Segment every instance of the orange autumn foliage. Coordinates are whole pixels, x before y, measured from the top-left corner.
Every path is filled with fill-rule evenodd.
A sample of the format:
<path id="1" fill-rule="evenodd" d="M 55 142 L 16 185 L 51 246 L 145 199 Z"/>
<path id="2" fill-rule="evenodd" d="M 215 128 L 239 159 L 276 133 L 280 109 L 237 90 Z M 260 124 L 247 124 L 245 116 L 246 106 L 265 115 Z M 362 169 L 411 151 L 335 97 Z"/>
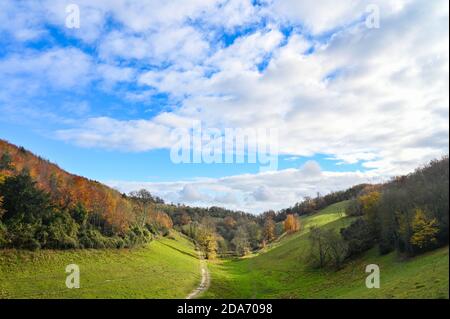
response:
<path id="1" fill-rule="evenodd" d="M 300 230 L 300 223 L 297 217 L 292 214 L 288 214 L 284 222 L 284 228 L 285 232 L 290 233 L 296 232 Z"/>
<path id="2" fill-rule="evenodd" d="M 37 182 L 38 187 L 50 193 L 54 202 L 63 207 L 73 207 L 79 203 L 83 205 L 88 211 L 97 213 L 103 217 L 116 231 L 123 232 L 127 230 L 133 221 L 132 206 L 130 202 L 119 192 L 96 181 L 68 173 L 49 161 L 35 155 L 21 147 L 18 147 L 0 139 L 0 157 L 7 153 L 11 160 L 11 167 L 8 169 L 0 169 L 0 176 L 10 176 L 27 168 L 32 178 Z M 169 225 L 171 224 L 166 217 L 158 217 L 162 223 Z"/>

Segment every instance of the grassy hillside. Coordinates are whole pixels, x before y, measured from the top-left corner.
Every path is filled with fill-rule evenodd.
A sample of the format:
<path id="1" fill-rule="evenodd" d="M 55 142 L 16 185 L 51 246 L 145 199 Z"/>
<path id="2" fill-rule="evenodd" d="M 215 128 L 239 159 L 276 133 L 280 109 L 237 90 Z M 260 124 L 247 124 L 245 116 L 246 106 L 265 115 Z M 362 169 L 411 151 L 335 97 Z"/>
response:
<path id="1" fill-rule="evenodd" d="M 344 216 L 343 211 L 348 202 L 341 202 L 326 208 L 317 214 L 302 218 L 303 230 L 298 233 L 281 238 L 265 251 L 247 258 L 217 261 L 209 265 L 212 276 L 211 288 L 202 296 L 206 298 L 448 298 L 449 280 L 448 273 L 449 269 L 448 248 L 443 248 L 409 260 L 403 261 L 394 253 L 380 257 L 375 249 L 368 252 L 339 271 L 312 270 L 307 264 L 305 257 L 308 246 L 307 235 L 310 226 L 330 227 L 337 230 L 349 224 L 352 219 Z M 381 272 L 381 289 L 366 289 L 365 284 L 365 268 L 366 264 L 379 264 Z"/>
<path id="2" fill-rule="evenodd" d="M 199 261 L 193 245 L 189 240 L 174 232 L 170 238 L 164 238 L 153 241 L 144 248 L 129 250 L 85 250 L 59 251 L 43 250 L 36 252 L 9 250 L 0 250 L 0 298 L 173 298 L 184 298 L 200 282 Z M 72 263 L 79 264 L 81 289 L 68 289 L 65 285 L 66 274 L 65 266 Z"/>

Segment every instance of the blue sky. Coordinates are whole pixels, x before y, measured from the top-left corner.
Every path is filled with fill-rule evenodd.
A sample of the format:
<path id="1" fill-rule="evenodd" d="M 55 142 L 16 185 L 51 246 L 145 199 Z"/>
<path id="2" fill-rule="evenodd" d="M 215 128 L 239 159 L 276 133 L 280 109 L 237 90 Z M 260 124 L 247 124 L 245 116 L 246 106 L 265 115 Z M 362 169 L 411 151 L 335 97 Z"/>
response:
<path id="1" fill-rule="evenodd" d="M 307 196 L 345 188 L 357 183 L 384 180 L 394 175 L 406 173 L 429 160 L 448 153 L 448 3 L 441 1 L 426 4 L 421 1 L 374 1 L 375 11 L 363 1 L 323 1 L 319 4 L 307 1 L 194 0 L 166 2 L 157 0 L 145 2 L 121 1 L 53 1 L 17 2 L 8 0 L 1 3 L 0 50 L 0 138 L 25 147 L 74 173 L 104 182 L 125 192 L 137 188 L 144 187 L 170 201 L 203 206 L 218 205 L 255 212 L 286 207 Z M 170 159 L 171 132 L 199 120 L 205 128 L 278 129 L 278 169 L 262 173 L 259 164 L 176 164 Z M 70 13 L 65 10 L 71 2 L 79 7 L 80 28 L 68 29 L 66 23 Z M 378 21 L 378 26 L 369 25 L 373 18 Z"/>

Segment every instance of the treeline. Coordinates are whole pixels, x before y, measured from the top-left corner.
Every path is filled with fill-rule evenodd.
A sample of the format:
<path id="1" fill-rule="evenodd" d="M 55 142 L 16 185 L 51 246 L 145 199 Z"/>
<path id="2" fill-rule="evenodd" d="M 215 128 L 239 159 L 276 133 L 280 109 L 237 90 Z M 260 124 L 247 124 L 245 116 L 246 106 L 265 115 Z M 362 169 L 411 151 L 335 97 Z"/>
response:
<path id="1" fill-rule="evenodd" d="M 17 248 L 34 250 L 39 248 L 56 249 L 95 248 L 118 248 L 131 247 L 151 241 L 152 235 L 147 228 L 135 225 L 124 230 L 119 230 L 105 220 L 102 215 L 92 211 L 88 211 L 82 204 L 67 207 L 63 207 L 53 202 L 50 194 L 38 188 L 35 181 L 31 177 L 28 171 L 24 170 L 18 174 L 4 178 L 0 185 L 1 204 L 0 209 L 0 248 Z"/>
<path id="2" fill-rule="evenodd" d="M 388 183 L 381 185 L 365 187 L 358 196 L 351 200 L 346 210 L 346 215 L 357 218 L 348 227 L 341 229 L 340 233 L 322 228 L 313 228 L 310 232 L 310 261 L 315 266 L 340 268 L 344 262 L 372 248 L 378 247 L 380 255 L 395 251 L 406 256 L 413 256 L 449 244 L 449 160 L 448 156 L 439 160 L 435 160 L 408 175 L 394 178 Z"/>

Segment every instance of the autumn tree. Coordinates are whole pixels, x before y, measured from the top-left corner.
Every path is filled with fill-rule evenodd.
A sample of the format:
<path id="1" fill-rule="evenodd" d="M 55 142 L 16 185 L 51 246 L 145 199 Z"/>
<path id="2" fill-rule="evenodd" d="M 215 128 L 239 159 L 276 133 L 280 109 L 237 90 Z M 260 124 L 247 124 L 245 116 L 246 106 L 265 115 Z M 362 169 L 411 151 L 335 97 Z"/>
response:
<path id="1" fill-rule="evenodd" d="M 215 234 L 206 228 L 202 227 L 199 230 L 198 234 L 197 241 L 200 247 L 205 254 L 206 259 L 212 259 L 216 258 L 217 252 L 217 242 Z"/>
<path id="2" fill-rule="evenodd" d="M 157 226 L 161 228 L 171 229 L 173 227 L 173 223 L 171 218 L 166 213 L 158 211 L 156 211 L 150 216 L 152 216 L 151 219 L 153 219 Z"/>
<path id="3" fill-rule="evenodd" d="M 135 206 L 134 205 L 136 215 L 137 223 L 141 226 L 145 225 L 149 216 L 151 212 L 153 201 L 153 197 L 150 192 L 144 189 L 140 189 L 142 190 L 130 192 L 129 196 L 132 200 Z"/>
<path id="4" fill-rule="evenodd" d="M 271 217 L 267 218 L 264 224 L 263 236 L 265 241 L 270 242 L 274 240 L 275 238 L 275 223 Z"/>
<path id="5" fill-rule="evenodd" d="M 291 214 L 287 215 L 285 220 L 284 223 L 284 228 L 285 232 L 290 233 L 296 232 L 299 231 L 300 227 L 300 223 L 298 219 L 295 215 Z"/>
<path id="6" fill-rule="evenodd" d="M 414 211 L 416 212 L 412 221 L 412 235 L 410 239 L 410 243 L 414 246 L 420 249 L 425 249 L 437 243 L 436 237 L 439 231 L 438 223 L 435 218 L 428 218 L 423 210 L 418 208 Z"/>
<path id="7" fill-rule="evenodd" d="M 190 224 L 192 220 L 191 221 L 191 217 L 185 212 L 182 212 L 181 216 L 180 217 L 180 221 L 181 225 L 186 225 Z"/>
<path id="8" fill-rule="evenodd" d="M 224 224 L 229 228 L 234 228 L 236 226 L 236 222 L 234 218 L 231 216 L 226 216 L 224 219 Z"/>
<path id="9" fill-rule="evenodd" d="M 358 200 L 362 212 L 369 224 L 373 231 L 373 232 L 377 233 L 379 232 L 379 228 L 377 214 L 377 210 L 381 197 L 381 193 L 377 191 L 373 191 L 359 197 Z"/>

